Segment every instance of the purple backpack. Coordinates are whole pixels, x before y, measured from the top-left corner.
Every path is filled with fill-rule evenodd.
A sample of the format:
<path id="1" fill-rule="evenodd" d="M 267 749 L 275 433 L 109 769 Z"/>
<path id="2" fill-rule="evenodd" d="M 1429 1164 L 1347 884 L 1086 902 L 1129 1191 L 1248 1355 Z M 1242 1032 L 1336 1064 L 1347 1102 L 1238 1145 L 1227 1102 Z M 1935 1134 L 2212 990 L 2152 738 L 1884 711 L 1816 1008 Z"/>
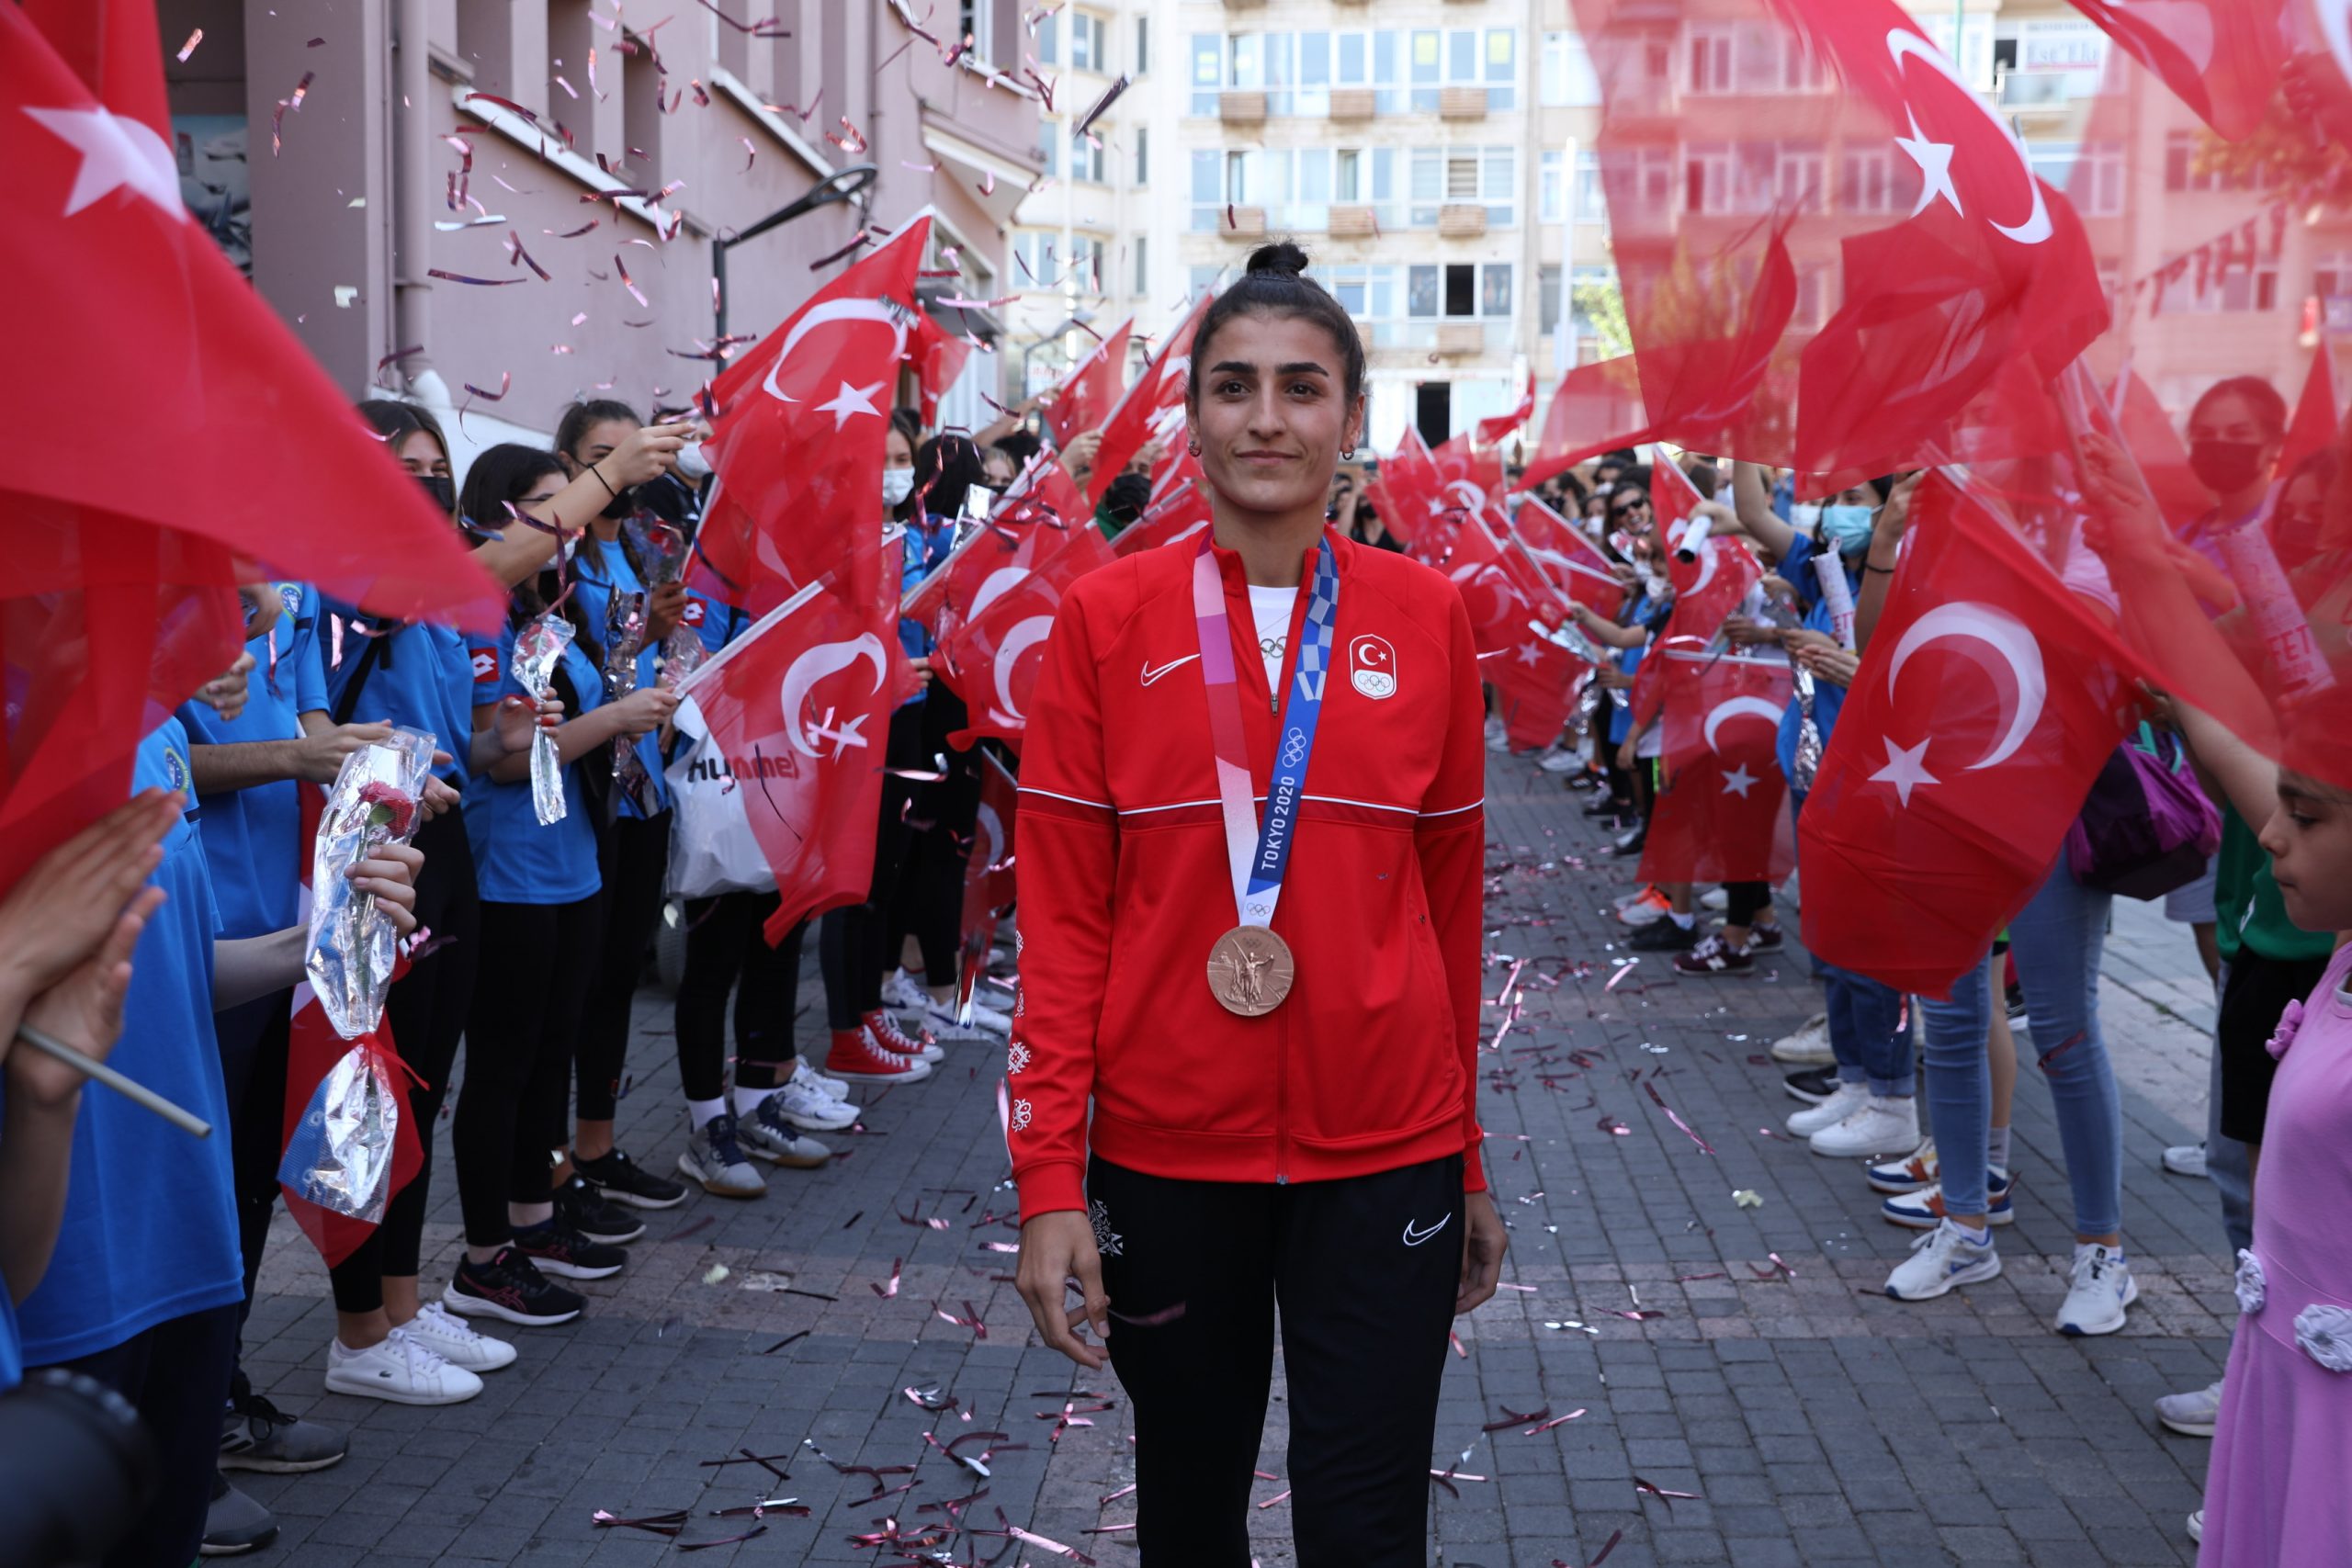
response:
<path id="1" fill-rule="evenodd" d="M 2197 880 L 2220 844 L 2220 816 L 2204 795 L 2177 740 L 2168 735 L 2161 739 L 2143 723 L 2137 740 L 2126 739 L 2106 761 L 2066 838 L 2066 855 L 2075 880 L 2087 888 L 2144 900 L 2154 898 Z"/>

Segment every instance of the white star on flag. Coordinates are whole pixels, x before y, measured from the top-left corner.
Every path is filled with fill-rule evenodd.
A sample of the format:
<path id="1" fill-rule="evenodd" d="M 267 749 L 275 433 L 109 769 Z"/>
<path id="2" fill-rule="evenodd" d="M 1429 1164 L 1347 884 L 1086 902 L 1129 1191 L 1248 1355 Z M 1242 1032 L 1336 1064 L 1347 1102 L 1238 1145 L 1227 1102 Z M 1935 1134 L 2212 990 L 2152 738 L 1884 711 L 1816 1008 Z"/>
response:
<path id="1" fill-rule="evenodd" d="M 872 398 L 887 384 L 880 382 L 859 388 L 843 381 L 833 400 L 818 406 L 817 412 L 831 412 L 835 415 L 837 432 L 842 429 L 852 415 L 864 414 L 880 417 L 881 412 L 873 404 Z"/>
<path id="2" fill-rule="evenodd" d="M 1516 656 L 1519 661 L 1532 668 L 1539 663 L 1542 656 L 1542 645 L 1530 640 L 1519 646 Z"/>
<path id="3" fill-rule="evenodd" d="M 1909 748 L 1898 746 L 1890 739 L 1885 740 L 1889 755 L 1886 764 L 1870 777 L 1872 782 L 1888 782 L 1895 787 L 1902 805 L 1907 808 L 1912 789 L 1918 784 L 1941 783 L 1925 769 L 1923 761 L 1924 753 L 1931 740 L 1931 737 Z"/>
<path id="4" fill-rule="evenodd" d="M 1919 166 L 1923 179 L 1923 190 L 1912 214 L 1916 217 L 1939 197 L 1948 200 L 1956 213 L 1965 214 L 1951 178 L 1951 166 L 1955 149 L 1951 143 L 1938 142 L 1925 137 L 1917 123 L 1916 113 L 1905 107 L 1912 135 L 1894 140 Z"/>
<path id="5" fill-rule="evenodd" d="M 81 162 L 62 216 L 73 216 L 119 187 L 143 197 L 175 220 L 186 218 L 174 154 L 151 126 L 134 118 L 116 116 L 104 109 L 42 108 L 27 107 L 24 112 L 80 152 Z"/>
<path id="6" fill-rule="evenodd" d="M 1737 794 L 1744 799 L 1747 797 L 1748 791 L 1758 782 L 1756 776 L 1749 773 L 1743 763 L 1736 764 L 1733 771 L 1724 776 L 1724 788 L 1725 792 Z"/>

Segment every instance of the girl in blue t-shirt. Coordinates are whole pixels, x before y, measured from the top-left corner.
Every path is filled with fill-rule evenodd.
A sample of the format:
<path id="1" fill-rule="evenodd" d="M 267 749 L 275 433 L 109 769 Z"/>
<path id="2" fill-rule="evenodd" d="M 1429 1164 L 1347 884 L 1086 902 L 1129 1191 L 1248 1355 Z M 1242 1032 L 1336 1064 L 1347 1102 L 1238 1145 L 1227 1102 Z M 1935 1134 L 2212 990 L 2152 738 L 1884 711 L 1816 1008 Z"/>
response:
<path id="1" fill-rule="evenodd" d="M 651 732 L 669 717 L 675 697 L 651 687 L 605 702 L 601 635 L 560 569 L 518 587 L 496 643 L 470 649 L 476 728 L 488 729 L 504 698 L 527 694 L 511 673 L 518 631 L 552 606 L 574 629 L 553 678 L 568 720 L 553 731 L 563 776 L 565 816 L 542 826 L 533 804 L 527 751 L 500 757 L 469 785 L 463 816 L 481 887 L 479 975 L 465 1028 L 470 1054 L 453 1130 L 468 1248 L 444 1300 L 451 1311 L 528 1325 L 567 1322 L 582 1309 L 582 1298 L 549 1283 L 541 1269 L 574 1278 L 605 1278 L 623 1266 L 618 1249 L 587 1240 L 556 1216 L 547 1152 L 565 1140 L 565 1100 L 582 1005 L 604 934 L 599 835 L 611 812 L 612 741 Z M 535 515 L 565 482 L 554 454 L 509 444 L 492 447 L 475 458 L 463 496 L 468 516 Z"/>
<path id="2" fill-rule="evenodd" d="M 614 1145 L 614 1122 L 635 990 L 661 911 L 673 818 L 660 732 L 649 731 L 637 739 L 633 774 L 616 781 L 613 820 L 600 841 L 600 870 L 605 894 L 605 931 L 598 957 L 591 971 L 576 1045 L 576 1137 L 559 1140 L 568 1152 L 556 1168 L 558 1201 L 570 1226 L 593 1238 L 619 1242 L 643 1234 L 643 1224 L 604 1201 L 662 1210 L 684 1201 L 684 1186 L 639 1166 Z M 644 487 L 620 487 L 590 522 L 569 565 L 572 594 L 603 644 L 611 627 L 609 609 L 616 594 L 644 594 L 643 628 L 633 670 L 638 689 L 658 683 L 662 642 L 678 624 L 687 596 L 673 562 L 649 561 L 638 547 L 640 528 L 669 525 L 642 506 Z M 572 403 L 558 423 L 556 457 L 569 474 L 585 474 L 639 432 L 641 423 L 628 404 L 607 399 Z M 621 694 L 608 674 L 604 694 Z"/>

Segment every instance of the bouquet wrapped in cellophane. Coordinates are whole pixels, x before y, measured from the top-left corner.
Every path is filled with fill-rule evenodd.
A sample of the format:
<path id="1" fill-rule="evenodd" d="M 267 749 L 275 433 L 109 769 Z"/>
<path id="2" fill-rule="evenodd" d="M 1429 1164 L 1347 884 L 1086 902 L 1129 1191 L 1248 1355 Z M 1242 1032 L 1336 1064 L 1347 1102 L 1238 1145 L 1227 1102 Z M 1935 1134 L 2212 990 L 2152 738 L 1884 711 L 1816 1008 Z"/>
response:
<path id="1" fill-rule="evenodd" d="M 423 794 L 436 743 L 433 735 L 398 728 L 389 740 L 362 748 L 346 758 L 321 811 L 310 875 L 311 910 L 304 967 L 310 997 L 297 996 L 298 1015 L 314 1007 L 338 1037 L 352 1043 L 324 1074 L 292 1128 L 277 1176 L 291 1195 L 337 1215 L 379 1223 L 389 1198 L 402 1100 L 394 1076 L 401 1066 L 378 1032 L 400 956 L 396 927 L 371 894 L 354 888 L 347 873 L 390 844 L 408 844 L 421 822 Z"/>
<path id="2" fill-rule="evenodd" d="M 632 694 L 639 683 L 639 656 L 643 648 L 646 627 L 646 592 L 614 589 L 607 598 L 603 678 L 606 703 Z M 655 798 L 650 778 L 639 753 L 636 737 L 618 736 L 612 741 L 615 785 L 638 805 L 641 816 L 653 816 Z"/>
<path id="3" fill-rule="evenodd" d="M 576 636 L 573 626 L 560 615 L 549 611 L 531 620 L 517 633 L 511 660 L 513 677 L 533 698 L 543 701 L 553 694 L 553 674 Z M 567 814 L 560 760 L 553 730 L 543 727 L 534 730 L 530 754 L 531 790 L 537 820 L 544 827 L 562 820 Z"/>

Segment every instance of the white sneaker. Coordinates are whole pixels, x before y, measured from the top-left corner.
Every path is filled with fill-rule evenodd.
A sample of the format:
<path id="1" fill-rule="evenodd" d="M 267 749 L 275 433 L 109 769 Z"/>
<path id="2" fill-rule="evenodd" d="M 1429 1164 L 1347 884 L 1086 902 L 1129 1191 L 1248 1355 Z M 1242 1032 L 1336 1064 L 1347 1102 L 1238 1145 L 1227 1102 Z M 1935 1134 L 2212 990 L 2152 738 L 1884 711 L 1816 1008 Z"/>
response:
<path id="1" fill-rule="evenodd" d="M 990 1043 L 1000 1043 L 1009 1034 L 1011 1022 L 1009 1015 L 973 1000 L 970 1007 L 971 1017 L 967 1021 L 961 1017 L 961 1008 L 954 1001 L 944 1003 L 931 1001 L 926 995 L 926 1004 L 922 1015 L 923 1025 L 935 1040 Z"/>
<path id="2" fill-rule="evenodd" d="M 2124 1258 L 2101 1244 L 2076 1244 L 2072 1268 L 2070 1290 L 2057 1314 L 2056 1325 L 2060 1333 L 2077 1337 L 2112 1334 L 2126 1324 L 2126 1309 L 2139 1297 L 2136 1283 Z"/>
<path id="3" fill-rule="evenodd" d="M 2201 1543 L 2203 1529 L 2203 1516 L 2204 1510 L 2201 1508 L 2189 1515 L 2186 1522 L 2186 1529 L 2190 1540 L 2194 1542 Z"/>
<path id="4" fill-rule="evenodd" d="M 1836 1090 L 1824 1101 L 1792 1113 L 1784 1125 L 1791 1137 L 1809 1139 L 1815 1134 L 1838 1123 L 1870 1100 L 1867 1085 L 1861 1082 L 1840 1080 Z"/>
<path id="5" fill-rule="evenodd" d="M 2169 1430 L 2187 1436 L 2211 1438 L 2215 1433 L 2223 1389 L 2223 1381 L 2218 1379 L 2205 1388 L 2159 1397 L 2154 1404 L 2161 1424 Z"/>
<path id="6" fill-rule="evenodd" d="M 929 994 L 912 974 L 901 967 L 893 969 L 884 981 L 882 987 L 882 1002 L 885 1007 L 909 1010 L 922 1010 L 930 1005 Z"/>
<path id="7" fill-rule="evenodd" d="M 1920 1137 L 1916 1098 L 1869 1097 L 1839 1122 L 1811 1135 L 1811 1152 L 1823 1157 L 1842 1158 L 1881 1156 L 1916 1146 Z"/>
<path id="8" fill-rule="evenodd" d="M 1919 1302 L 1939 1296 L 1955 1288 L 1991 1280 L 2003 1272 L 2000 1258 L 1988 1232 L 1973 1232 L 1947 1219 L 1913 1244 L 1912 1256 L 1892 1272 L 1883 1290 L 1891 1299 Z"/>
<path id="9" fill-rule="evenodd" d="M 856 1122 L 860 1113 L 857 1109 L 817 1089 L 800 1083 L 797 1077 L 780 1088 L 770 1097 L 783 1119 L 797 1129 L 812 1132 L 836 1132 L 845 1130 Z"/>
<path id="10" fill-rule="evenodd" d="M 2162 1162 L 2165 1170 L 2174 1175 L 2193 1179 L 2205 1179 L 2209 1177 L 2207 1146 L 2199 1144 L 2169 1146 L 2163 1152 Z"/>
<path id="11" fill-rule="evenodd" d="M 514 1345 L 473 1330 L 465 1320 L 447 1311 L 437 1301 L 424 1303 L 417 1316 L 401 1328 L 410 1338 L 457 1367 L 474 1373 L 498 1370 L 513 1363 L 518 1357 Z"/>
<path id="12" fill-rule="evenodd" d="M 1555 744 L 1538 756 L 1535 763 L 1541 771 L 1555 775 L 1574 773 L 1583 769 L 1583 759 L 1574 750 Z"/>
<path id="13" fill-rule="evenodd" d="M 1489 716 L 1485 723 L 1485 737 L 1487 749 L 1493 752 L 1505 752 L 1510 748 L 1506 726 L 1500 716 Z"/>
<path id="14" fill-rule="evenodd" d="M 330 1391 L 413 1405 L 441 1405 L 464 1402 L 481 1393 L 483 1384 L 474 1373 L 453 1364 L 408 1334 L 404 1327 L 392 1329 L 385 1340 L 360 1351 L 348 1350 L 338 1341 L 331 1341 L 325 1386 Z"/>
<path id="15" fill-rule="evenodd" d="M 1769 1055 L 1775 1061 L 1795 1066 L 1826 1066 L 1834 1063 L 1834 1053 L 1829 1043 L 1826 1013 L 1815 1015 L 1790 1035 L 1778 1041 L 1770 1047 Z"/>
<path id="16" fill-rule="evenodd" d="M 1898 1196 L 1916 1192 L 1938 1183 L 1939 1166 L 1931 1134 L 1923 1141 L 1909 1156 L 1871 1166 L 1867 1173 L 1868 1183 L 1874 1191 Z"/>
<path id="17" fill-rule="evenodd" d="M 1720 886 L 1708 891 L 1700 897 L 1699 903 L 1705 909 L 1713 912 L 1724 912 L 1728 908 L 1728 891 Z"/>
<path id="18" fill-rule="evenodd" d="M 790 1082 L 815 1089 L 835 1100 L 849 1103 L 849 1086 L 843 1080 L 820 1074 L 811 1067 L 806 1055 L 796 1055 L 795 1069 Z"/>

